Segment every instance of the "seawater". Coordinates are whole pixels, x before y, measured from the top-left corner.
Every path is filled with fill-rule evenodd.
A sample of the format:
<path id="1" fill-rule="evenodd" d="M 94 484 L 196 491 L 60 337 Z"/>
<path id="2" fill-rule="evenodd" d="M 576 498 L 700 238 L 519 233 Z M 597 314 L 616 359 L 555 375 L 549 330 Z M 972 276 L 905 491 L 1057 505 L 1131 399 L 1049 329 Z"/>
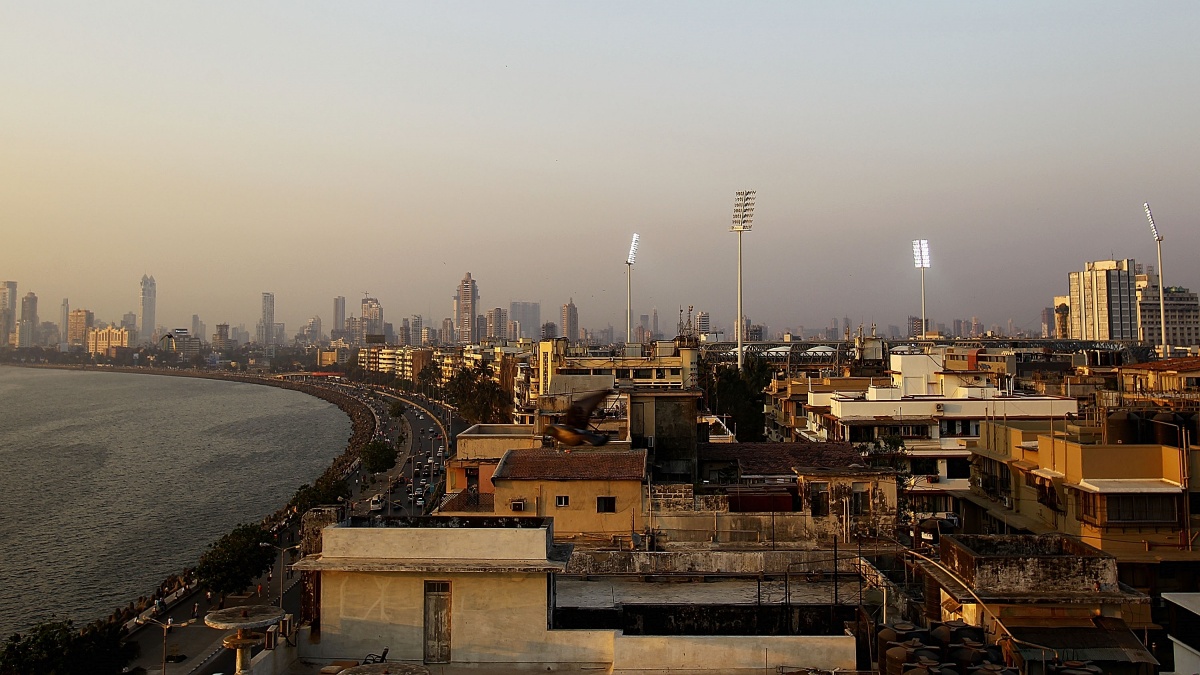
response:
<path id="1" fill-rule="evenodd" d="M 207 546 L 241 522 L 256 522 L 285 504 L 299 485 L 313 481 L 343 449 L 350 434 L 350 419 L 334 405 L 300 392 L 253 384 L 157 375 L 0 367 L 0 640 L 43 619 L 73 619 L 84 624 L 153 591 L 167 576 L 193 566 Z"/>

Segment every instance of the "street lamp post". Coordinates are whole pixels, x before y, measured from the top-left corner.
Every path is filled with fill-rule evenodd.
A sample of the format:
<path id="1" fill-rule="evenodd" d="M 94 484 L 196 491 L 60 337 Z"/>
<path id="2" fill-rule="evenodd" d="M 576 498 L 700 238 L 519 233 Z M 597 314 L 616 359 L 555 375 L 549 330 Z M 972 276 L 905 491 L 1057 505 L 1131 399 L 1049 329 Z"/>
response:
<path id="1" fill-rule="evenodd" d="M 267 542 L 260 542 L 259 546 L 265 548 L 269 547 L 277 550 L 279 554 L 280 569 L 279 582 L 279 608 L 283 610 L 284 578 L 284 559 L 287 551 L 300 548 L 300 543 L 289 547 L 283 547 Z"/>
<path id="2" fill-rule="evenodd" d="M 1162 254 L 1162 244 L 1163 238 L 1157 229 L 1149 204 L 1144 202 L 1144 210 L 1155 240 L 1157 249 L 1158 273 L 1161 336 L 1162 358 L 1170 358 L 1170 350 L 1168 346 L 1165 310 L 1165 286 L 1163 281 Z"/>
<path id="3" fill-rule="evenodd" d="M 149 623 L 155 624 L 161 627 L 163 631 L 163 643 L 161 671 L 162 675 L 166 675 L 167 669 L 167 640 L 168 632 L 175 626 L 168 617 L 168 622 L 163 622 L 150 617 L 138 617 L 135 622 L 141 625 Z M 186 625 L 186 623 L 179 625 Z"/>
<path id="4" fill-rule="evenodd" d="M 913 240 L 913 246 L 914 264 L 916 268 L 920 269 L 921 287 L 921 317 L 920 336 L 923 340 L 927 333 L 926 303 L 925 300 L 925 269 L 930 268 L 930 257 L 928 240 L 922 239 L 917 240 Z"/>
<path id="5" fill-rule="evenodd" d="M 751 230 L 753 217 L 756 194 L 756 190 L 743 190 L 735 193 L 735 202 L 732 221 L 731 232 L 736 232 L 738 236 L 737 293 L 737 319 L 735 328 L 737 339 L 737 361 L 739 373 L 743 370 L 744 360 L 743 348 L 744 334 L 742 276 L 742 234 Z"/>

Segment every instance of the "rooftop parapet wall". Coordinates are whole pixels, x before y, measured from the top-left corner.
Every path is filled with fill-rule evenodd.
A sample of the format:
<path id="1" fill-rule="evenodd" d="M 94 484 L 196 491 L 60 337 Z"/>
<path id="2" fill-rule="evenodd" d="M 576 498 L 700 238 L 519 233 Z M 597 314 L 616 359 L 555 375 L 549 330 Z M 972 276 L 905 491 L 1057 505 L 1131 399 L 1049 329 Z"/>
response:
<path id="1" fill-rule="evenodd" d="M 519 519 L 480 519 L 476 522 L 469 518 L 424 518 L 407 521 L 398 527 L 356 527 L 336 526 L 323 529 L 322 555 L 326 559 L 337 558 L 436 559 L 481 559 L 529 561 L 548 559 L 553 534 L 550 523 L 541 519 L 520 519 L 524 521 L 505 528 L 502 521 L 515 521 Z"/>
<path id="2" fill-rule="evenodd" d="M 1042 595 L 1060 593 L 1069 594 L 1119 591 L 1116 558 L 1071 538 L 1059 535 L 1030 536 L 1018 535 L 962 535 L 943 537 L 941 541 L 941 561 L 978 592 L 985 594 L 1022 594 L 1035 592 Z"/>

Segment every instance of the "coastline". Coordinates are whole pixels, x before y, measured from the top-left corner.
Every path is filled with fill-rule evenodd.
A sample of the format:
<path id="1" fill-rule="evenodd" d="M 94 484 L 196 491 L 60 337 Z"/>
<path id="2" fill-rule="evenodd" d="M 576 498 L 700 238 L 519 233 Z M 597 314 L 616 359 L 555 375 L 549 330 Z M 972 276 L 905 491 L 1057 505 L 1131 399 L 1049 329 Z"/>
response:
<path id="1" fill-rule="evenodd" d="M 104 367 L 58 364 L 31 364 L 5 363 L 0 365 L 25 368 L 157 375 L 229 381 L 270 386 L 301 392 L 333 404 L 349 417 L 351 424 L 351 433 L 344 448 L 320 474 L 308 481 L 309 486 L 326 477 L 344 478 L 351 473 L 361 450 L 371 440 L 375 425 L 374 415 L 368 405 L 354 397 L 329 388 L 277 378 L 243 374 L 133 367 Z M 189 567 L 167 577 L 152 592 L 130 601 L 125 607 L 117 607 L 108 616 L 100 616 L 82 625 L 121 624 L 131 634 L 136 628 L 135 619 L 153 611 L 156 601 L 162 601 L 167 608 L 189 600 L 198 590 L 195 585 L 193 569 Z M 258 522 L 271 532 L 278 532 L 291 526 L 298 516 L 286 502 Z"/>

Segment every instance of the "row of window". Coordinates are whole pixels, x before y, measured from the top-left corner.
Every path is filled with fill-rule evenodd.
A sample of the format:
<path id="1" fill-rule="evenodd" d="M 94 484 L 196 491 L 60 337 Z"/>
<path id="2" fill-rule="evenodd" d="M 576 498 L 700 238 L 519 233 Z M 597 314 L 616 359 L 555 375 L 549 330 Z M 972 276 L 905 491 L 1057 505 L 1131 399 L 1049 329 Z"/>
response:
<path id="1" fill-rule="evenodd" d="M 815 517 L 830 516 L 830 485 L 826 482 L 810 482 L 809 487 L 809 506 L 810 514 Z M 851 488 L 851 493 L 849 497 L 849 515 L 854 516 L 869 515 L 871 511 L 871 495 L 869 482 L 853 482 Z"/>
<path id="2" fill-rule="evenodd" d="M 601 496 L 597 498 L 596 513 L 616 513 L 616 496 Z M 570 495 L 559 495 L 555 497 L 555 506 L 561 508 L 570 506 Z M 521 510 L 515 508 L 512 510 Z"/>

